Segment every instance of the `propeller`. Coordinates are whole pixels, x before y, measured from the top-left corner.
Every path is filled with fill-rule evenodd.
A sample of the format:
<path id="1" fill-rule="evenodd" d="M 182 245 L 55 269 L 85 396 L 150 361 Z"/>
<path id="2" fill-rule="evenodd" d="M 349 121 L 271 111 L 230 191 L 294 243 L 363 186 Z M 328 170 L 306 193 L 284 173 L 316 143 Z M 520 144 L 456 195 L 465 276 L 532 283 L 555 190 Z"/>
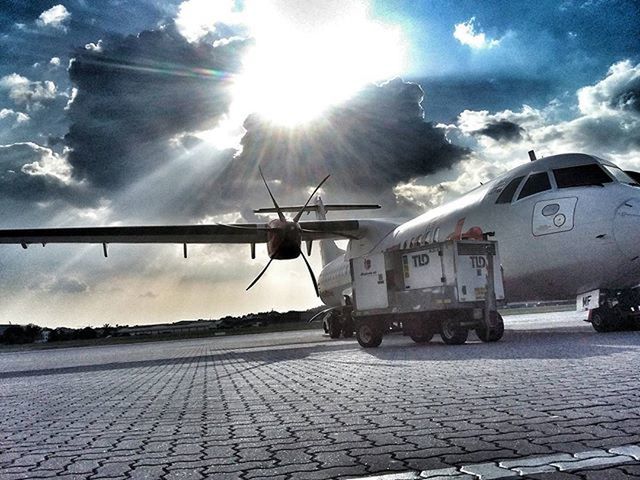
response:
<path id="1" fill-rule="evenodd" d="M 246 289 L 247 291 L 254 286 L 264 274 L 274 259 L 284 259 L 295 258 L 301 256 L 306 266 L 310 276 L 317 296 L 319 296 L 319 290 L 316 278 L 309 261 L 301 250 L 301 234 L 304 232 L 314 232 L 310 230 L 303 230 L 298 222 L 304 213 L 306 208 L 317 192 L 328 179 L 331 175 L 327 175 L 317 186 L 313 191 L 303 206 L 296 214 L 292 220 L 287 220 L 282 210 L 270 189 L 261 168 L 258 167 L 260 175 L 267 190 L 278 215 L 278 220 L 272 220 L 266 228 L 267 232 L 274 233 L 269 239 L 267 244 L 269 252 L 270 259 L 268 263 Z"/>

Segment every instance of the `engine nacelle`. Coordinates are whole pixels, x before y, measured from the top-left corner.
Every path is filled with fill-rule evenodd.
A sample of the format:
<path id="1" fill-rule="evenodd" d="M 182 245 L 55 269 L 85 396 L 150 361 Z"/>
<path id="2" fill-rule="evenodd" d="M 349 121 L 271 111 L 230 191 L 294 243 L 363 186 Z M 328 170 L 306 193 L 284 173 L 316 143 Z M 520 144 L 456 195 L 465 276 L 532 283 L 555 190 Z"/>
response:
<path id="1" fill-rule="evenodd" d="M 276 260 L 294 259 L 300 256 L 301 252 L 302 234 L 301 228 L 297 222 L 287 221 L 283 221 L 279 219 L 275 219 L 268 222 L 267 239 L 267 246 L 269 257 Z"/>

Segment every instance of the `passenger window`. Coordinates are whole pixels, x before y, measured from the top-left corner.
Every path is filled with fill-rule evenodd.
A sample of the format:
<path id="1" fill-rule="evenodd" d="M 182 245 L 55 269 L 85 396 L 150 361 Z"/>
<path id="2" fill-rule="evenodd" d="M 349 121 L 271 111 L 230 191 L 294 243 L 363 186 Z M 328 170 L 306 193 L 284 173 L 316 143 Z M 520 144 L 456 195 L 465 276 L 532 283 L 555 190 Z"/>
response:
<path id="1" fill-rule="evenodd" d="M 417 238 L 416 243 L 417 246 L 421 246 L 422 244 L 422 240 L 423 238 L 421 233 Z"/>
<path id="2" fill-rule="evenodd" d="M 438 240 L 440 228 L 436 228 L 434 232 L 433 239 L 434 242 L 438 242 Z"/>
<path id="3" fill-rule="evenodd" d="M 431 243 L 431 232 L 429 229 L 425 235 L 425 243 Z"/>
<path id="4" fill-rule="evenodd" d="M 410 241 L 409 247 L 412 248 L 415 246 L 415 237 L 412 237 Z"/>
<path id="5" fill-rule="evenodd" d="M 521 182 L 525 176 L 521 176 L 515 178 L 506 186 L 498 197 L 495 203 L 500 204 L 511 203 L 512 198 Z"/>
<path id="6" fill-rule="evenodd" d="M 523 187 L 518 197 L 520 199 L 533 195 L 537 193 L 551 189 L 551 185 L 548 176 L 546 172 L 541 172 L 530 175 Z"/>
<path id="7" fill-rule="evenodd" d="M 554 169 L 553 172 L 558 188 L 567 188 L 585 186 L 603 186 L 604 183 L 611 183 L 612 179 L 606 174 L 598 164 L 590 164 L 571 167 Z"/>

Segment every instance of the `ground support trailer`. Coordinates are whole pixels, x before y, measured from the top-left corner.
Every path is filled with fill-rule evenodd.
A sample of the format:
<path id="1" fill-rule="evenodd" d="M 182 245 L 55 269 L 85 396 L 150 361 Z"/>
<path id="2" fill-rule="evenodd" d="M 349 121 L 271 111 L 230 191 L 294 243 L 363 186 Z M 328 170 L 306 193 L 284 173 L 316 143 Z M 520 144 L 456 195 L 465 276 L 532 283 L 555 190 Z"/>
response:
<path id="1" fill-rule="evenodd" d="M 498 303 L 504 300 L 504 290 L 497 242 L 486 240 L 450 240 L 403 250 L 395 250 L 351 259 L 351 272 L 353 288 L 353 317 L 357 339 L 361 346 L 366 348 L 379 346 L 385 333 L 393 326 L 401 322 L 403 332 L 418 343 L 428 343 L 437 332 L 446 344 L 462 344 L 466 342 L 469 330 L 474 329 L 481 340 L 489 342 L 500 340 L 504 331 L 503 321 L 497 310 Z"/>

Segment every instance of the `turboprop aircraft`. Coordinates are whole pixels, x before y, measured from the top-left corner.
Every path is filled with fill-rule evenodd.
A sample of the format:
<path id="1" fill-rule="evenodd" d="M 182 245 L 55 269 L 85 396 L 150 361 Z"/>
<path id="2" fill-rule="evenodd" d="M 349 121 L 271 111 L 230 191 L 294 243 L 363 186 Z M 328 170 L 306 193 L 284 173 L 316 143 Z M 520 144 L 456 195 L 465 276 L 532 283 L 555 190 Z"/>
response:
<path id="1" fill-rule="evenodd" d="M 640 296 L 635 288 L 640 282 L 640 173 L 625 172 L 609 161 L 591 155 L 576 153 L 556 155 L 538 159 L 530 152 L 531 162 L 519 166 L 480 186 L 459 198 L 405 222 L 382 219 L 326 220 L 326 211 L 380 208 L 376 205 L 324 205 L 319 197 L 311 204 L 325 177 L 302 207 L 280 207 L 261 173 L 274 208 L 258 209 L 258 213 L 276 213 L 278 218 L 262 224 L 223 224 L 168 226 L 128 226 L 0 230 L 0 243 L 22 245 L 60 243 L 102 243 L 104 256 L 110 243 L 182 243 L 186 259 L 188 243 L 250 243 L 253 259 L 256 243 L 266 243 L 269 256 L 267 265 L 246 289 L 251 288 L 263 275 L 272 261 L 302 257 L 317 293 L 349 335 L 354 331 L 349 321 L 352 293 L 351 260 L 375 253 L 409 249 L 449 239 L 480 238 L 487 232 L 493 232 L 500 248 L 505 293 L 509 301 L 576 298 L 578 309 L 589 310 L 589 319 L 597 332 L 621 329 L 628 320 L 640 315 Z M 319 240 L 323 266 L 318 282 L 302 250 L 302 241 L 306 242 L 308 255 L 315 240 Z M 302 214 L 316 211 L 316 221 L 301 221 Z M 348 239 L 346 250 L 338 249 L 335 239 Z M 296 212 L 292 220 L 285 217 L 286 212 Z"/>

